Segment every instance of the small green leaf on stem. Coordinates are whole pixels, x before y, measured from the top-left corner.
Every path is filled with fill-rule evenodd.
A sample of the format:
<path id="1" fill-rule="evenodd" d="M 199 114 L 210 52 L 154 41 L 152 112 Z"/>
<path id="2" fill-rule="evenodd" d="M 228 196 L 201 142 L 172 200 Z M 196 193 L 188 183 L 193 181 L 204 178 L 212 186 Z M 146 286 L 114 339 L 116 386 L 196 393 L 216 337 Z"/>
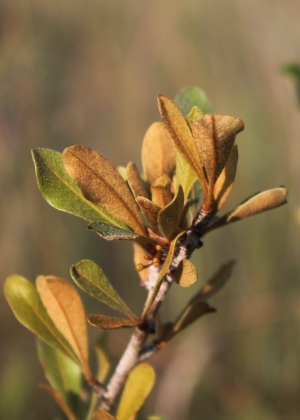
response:
<path id="1" fill-rule="evenodd" d="M 71 275 L 76 284 L 83 290 L 91 296 L 114 309 L 125 314 L 132 319 L 137 319 L 131 311 L 119 296 L 108 280 L 99 266 L 94 262 L 90 260 L 82 260 L 71 267 Z"/>
<path id="2" fill-rule="evenodd" d="M 117 412 L 117 420 L 128 420 L 132 419 L 135 414 L 139 411 L 154 385 L 155 381 L 155 373 L 152 367 L 145 363 L 141 363 L 134 368 L 129 375 L 124 388 L 119 405 Z"/>
<path id="3" fill-rule="evenodd" d="M 193 169 L 186 161 L 180 153 L 177 153 L 176 168 L 176 176 L 177 184 L 181 185 L 184 193 L 184 197 L 185 203 L 188 199 L 188 197 L 192 187 L 195 182 L 197 178 L 197 176 L 194 170 Z"/>

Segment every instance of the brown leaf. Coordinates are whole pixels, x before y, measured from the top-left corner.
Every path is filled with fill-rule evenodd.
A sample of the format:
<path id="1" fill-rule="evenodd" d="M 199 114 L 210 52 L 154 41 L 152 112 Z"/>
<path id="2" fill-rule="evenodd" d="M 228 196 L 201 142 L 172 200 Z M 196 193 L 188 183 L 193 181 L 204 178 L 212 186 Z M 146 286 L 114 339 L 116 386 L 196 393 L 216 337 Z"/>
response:
<path id="1" fill-rule="evenodd" d="M 134 197 L 141 196 L 147 198 L 148 198 L 148 194 L 144 183 L 138 171 L 136 166 L 133 162 L 129 162 L 126 169 L 126 173 L 128 182 L 134 196 Z"/>
<path id="2" fill-rule="evenodd" d="M 207 302 L 197 300 L 190 303 L 183 312 L 178 319 L 174 325 L 172 331 L 170 335 L 167 339 L 167 341 L 175 335 L 187 327 L 202 316 L 209 313 L 215 312 L 215 309 L 211 307 Z"/>
<path id="3" fill-rule="evenodd" d="M 188 260 L 184 259 L 180 263 L 173 276 L 174 280 L 178 284 L 182 287 L 187 288 L 194 284 L 197 280 L 198 278 L 198 274 L 196 269 L 192 263 Z"/>
<path id="4" fill-rule="evenodd" d="M 157 178 L 164 174 L 171 176 L 175 168 L 176 160 L 176 150 L 167 133 L 162 122 L 156 122 L 151 125 L 145 135 L 142 148 L 142 163 L 146 178 L 150 184 L 153 184 Z"/>
<path id="5" fill-rule="evenodd" d="M 161 210 L 160 207 L 155 204 L 150 200 L 144 197 L 136 197 L 136 201 L 138 204 L 149 226 L 154 232 L 158 232 L 158 228 L 157 221 L 159 211 Z"/>
<path id="6" fill-rule="evenodd" d="M 70 344 L 81 363 L 83 372 L 87 380 L 92 380 L 92 376 L 89 369 L 88 362 L 88 342 L 84 309 L 79 295 L 74 287 L 65 280 L 56 277 L 48 276 L 39 276 L 36 281 L 37 290 L 50 318 L 58 329 Z"/>
<path id="7" fill-rule="evenodd" d="M 92 420 L 117 420 L 112 415 L 105 410 L 103 409 L 99 409 L 101 410 L 96 411 L 94 415 L 93 416 Z"/>
<path id="8" fill-rule="evenodd" d="M 85 197 L 90 201 L 106 210 L 133 229 L 136 234 L 147 236 L 141 217 L 134 199 L 126 183 L 118 172 L 107 159 L 106 159 L 99 153 L 85 146 L 78 145 L 70 147 L 64 150 L 63 155 L 63 162 L 68 173 L 77 184 Z"/>
<path id="9" fill-rule="evenodd" d="M 206 301 L 210 298 L 222 288 L 228 281 L 231 276 L 235 263 L 236 262 L 232 260 L 227 263 L 221 266 L 219 269 L 212 277 L 200 290 L 193 298 L 191 302 L 196 301 Z"/>
<path id="10" fill-rule="evenodd" d="M 176 232 L 180 221 L 183 210 L 184 204 L 184 197 L 183 190 L 181 186 L 179 186 L 178 191 L 172 202 L 160 211 L 158 215 L 158 222 L 161 232 L 165 235 L 167 239 L 171 240 L 173 236 Z"/>
<path id="11" fill-rule="evenodd" d="M 225 166 L 230 154 L 237 134 L 245 128 L 242 120 L 226 115 L 205 115 L 198 121 L 191 121 L 191 127 L 196 147 L 201 163 L 205 169 L 206 175 L 210 186 L 214 184 Z"/>
<path id="12" fill-rule="evenodd" d="M 232 150 L 225 166 L 223 170 L 219 176 L 215 184 L 214 189 L 214 203 L 215 201 L 214 210 L 214 214 L 222 207 L 226 200 L 232 188 L 235 178 L 238 160 L 238 150 L 237 145 L 238 144 L 234 143 Z"/>
<path id="13" fill-rule="evenodd" d="M 152 202 L 156 205 L 161 208 L 163 208 L 168 205 L 171 201 L 172 200 L 171 183 L 171 179 L 166 175 L 161 175 L 161 176 L 157 178 L 151 186 Z"/>
<path id="14" fill-rule="evenodd" d="M 98 314 L 92 314 L 87 317 L 89 323 L 93 326 L 104 330 L 108 330 L 124 328 L 128 328 L 136 326 L 140 324 L 140 320 L 138 319 L 130 319 L 120 318 L 109 316 Z"/>
<path id="15" fill-rule="evenodd" d="M 185 119 L 175 104 L 172 100 L 162 95 L 158 95 L 158 104 L 160 113 L 170 137 L 174 143 L 177 150 L 185 159 L 194 170 L 201 182 L 205 193 L 207 190 L 207 183 L 203 173 L 200 161 L 193 137 L 189 127 Z"/>
<path id="16" fill-rule="evenodd" d="M 210 226 L 209 227 L 206 232 L 210 231 L 217 228 L 246 218 L 277 207 L 281 206 L 287 202 L 286 198 L 288 194 L 288 190 L 283 187 L 280 187 L 267 190 L 257 194 L 246 201 L 242 203 L 233 210 L 223 216 Z"/>

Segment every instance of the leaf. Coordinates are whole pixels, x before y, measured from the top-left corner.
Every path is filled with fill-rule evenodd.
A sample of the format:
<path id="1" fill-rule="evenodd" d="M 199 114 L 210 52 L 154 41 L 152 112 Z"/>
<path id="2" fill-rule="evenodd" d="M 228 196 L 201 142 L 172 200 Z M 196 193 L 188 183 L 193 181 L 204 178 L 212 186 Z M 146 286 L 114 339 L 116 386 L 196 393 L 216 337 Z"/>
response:
<path id="1" fill-rule="evenodd" d="M 112 225 L 99 222 L 96 222 L 89 225 L 88 224 L 88 228 L 95 232 L 105 239 L 109 241 L 122 240 L 132 240 L 136 239 L 139 235 L 136 234 L 130 230 L 126 230 Z"/>
<path id="2" fill-rule="evenodd" d="M 168 273 L 173 260 L 176 247 L 177 243 L 180 238 L 185 232 L 180 232 L 175 239 L 170 242 L 169 250 L 167 254 L 164 262 L 160 270 L 158 279 L 154 288 L 151 296 L 148 300 L 147 303 L 144 308 L 143 313 L 141 318 L 144 319 L 144 318 L 147 314 L 147 313 L 155 299 L 156 296 L 164 279 L 165 275 Z"/>
<path id="3" fill-rule="evenodd" d="M 62 351 L 78 363 L 78 360 L 74 352 L 69 344 L 52 322 L 37 292 L 35 285 L 30 282 L 26 279 L 17 275 L 8 276 L 4 286 L 4 293 L 6 298 L 18 321 L 31 331 L 38 337 L 49 345 Z"/>
<path id="4" fill-rule="evenodd" d="M 184 259 L 180 263 L 175 272 L 173 275 L 174 281 L 182 287 L 187 288 L 194 284 L 197 280 L 198 278 L 198 274 L 196 269 L 192 263 L 188 260 Z"/>
<path id="5" fill-rule="evenodd" d="M 166 206 L 170 203 L 172 199 L 171 184 L 171 179 L 166 175 L 161 175 L 161 176 L 157 178 L 153 184 L 151 186 L 152 202 L 160 208 L 164 208 Z"/>
<path id="6" fill-rule="evenodd" d="M 73 362 L 70 358 L 66 356 L 60 351 L 51 347 L 38 339 L 37 344 L 39 360 L 44 369 L 45 375 L 52 388 L 53 388 L 61 395 L 69 406 L 71 402 L 71 394 L 78 395 L 81 389 L 81 370 L 78 365 Z"/>
<path id="7" fill-rule="evenodd" d="M 203 112 L 196 106 L 194 106 L 191 110 L 186 117 L 187 122 L 190 123 L 192 121 L 197 121 L 201 119 L 203 115 Z"/>
<path id="8" fill-rule="evenodd" d="M 92 420 L 116 420 L 116 418 L 114 417 L 109 413 L 105 410 L 103 409 L 99 409 L 101 410 L 96 411 L 94 415 L 93 416 Z"/>
<path id="9" fill-rule="evenodd" d="M 149 261 L 145 260 L 144 256 L 146 255 L 144 248 L 140 245 L 134 241 L 133 246 L 133 252 L 134 250 L 133 257 L 135 267 L 137 267 L 141 264 L 143 265 L 149 263 Z M 147 268 L 142 269 L 144 270 L 139 270 L 138 273 L 142 284 L 148 279 L 149 273 L 149 269 Z"/>
<path id="10" fill-rule="evenodd" d="M 277 207 L 281 206 L 287 202 L 286 198 L 288 194 L 288 190 L 283 187 L 279 187 L 264 191 L 253 196 L 238 206 L 233 210 L 220 218 L 209 227 L 205 233 L 212 230 L 220 227 L 246 218 Z"/>
<path id="11" fill-rule="evenodd" d="M 128 328 L 136 326 L 140 324 L 140 320 L 136 318 L 134 319 L 127 319 L 114 317 L 98 314 L 92 314 L 87 317 L 88 321 L 92 326 L 105 330 L 110 330 L 124 328 Z"/>
<path id="12" fill-rule="evenodd" d="M 181 217 L 184 205 L 184 199 L 183 190 L 181 186 L 179 186 L 178 191 L 172 202 L 160 211 L 158 215 L 158 224 L 161 231 L 167 239 L 171 240 L 178 227 Z"/>
<path id="13" fill-rule="evenodd" d="M 177 153 L 176 174 L 177 184 L 182 186 L 184 197 L 185 203 L 188 199 L 188 197 L 192 187 L 195 182 L 197 178 L 197 176 L 195 172 L 182 156 L 180 153 Z"/>
<path id="14" fill-rule="evenodd" d="M 71 275 L 76 284 L 83 290 L 91 296 L 97 299 L 110 307 L 127 315 L 133 319 L 137 319 L 132 312 L 118 295 L 108 280 L 99 266 L 91 260 L 82 260 L 71 267 Z"/>
<path id="15" fill-rule="evenodd" d="M 205 171 L 209 185 L 213 187 L 217 179 L 224 168 L 231 152 L 237 134 L 244 129 L 243 121 L 237 118 L 226 115 L 204 115 L 199 121 L 191 121 L 191 127 L 196 147 L 201 163 L 205 169 Z"/>
<path id="16" fill-rule="evenodd" d="M 113 225 L 125 229 L 129 228 L 105 210 L 97 206 L 85 198 L 76 184 L 68 174 L 64 167 L 61 153 L 45 149 L 33 149 L 32 156 L 35 166 L 37 180 L 39 188 L 43 196 L 50 205 L 57 209 L 74 215 L 82 218 L 90 222 L 100 222 Z"/>
<path id="17" fill-rule="evenodd" d="M 141 196 L 148 198 L 148 195 L 144 182 L 141 177 L 137 169 L 136 165 L 132 162 L 129 162 L 127 166 L 126 171 L 127 179 L 132 192 L 134 196 L 134 197 Z"/>
<path id="18" fill-rule="evenodd" d="M 76 418 L 75 416 L 67 404 L 59 393 L 54 389 L 46 384 L 39 385 L 51 394 L 50 395 L 54 398 L 54 399 L 56 402 L 60 407 L 69 420 L 76 420 Z"/>
<path id="19" fill-rule="evenodd" d="M 290 62 L 292 63 L 287 63 L 281 66 L 281 72 L 287 75 L 291 78 L 294 83 L 296 90 L 297 97 L 298 101 L 298 105 L 300 105 L 300 64 L 296 62 Z"/>
<path id="20" fill-rule="evenodd" d="M 132 195 L 130 192 L 126 183 L 112 164 L 99 153 L 85 146 L 78 145 L 70 147 L 64 150 L 63 155 L 63 161 L 66 169 L 70 176 L 77 184 L 85 197 L 91 202 L 100 206 L 127 225 L 136 233 L 143 236 L 147 236 L 138 208 Z"/>
<path id="21" fill-rule="evenodd" d="M 41 299 L 50 317 L 57 328 L 63 335 L 69 343 L 80 361 L 85 378 L 91 383 L 93 380 L 88 364 L 88 344 L 86 327 L 85 314 L 79 295 L 75 288 L 65 280 L 56 277 L 48 276 L 38 276 L 36 283 L 37 289 Z"/>
<path id="22" fill-rule="evenodd" d="M 129 375 L 124 388 L 119 405 L 116 416 L 118 420 L 129 420 L 139 411 L 148 395 L 152 389 L 155 382 L 155 373 L 152 367 L 145 363 L 141 363 L 134 368 Z"/>
<path id="23" fill-rule="evenodd" d="M 147 131 L 144 138 L 142 148 L 142 155 L 141 153 L 143 167 L 147 181 L 152 185 L 159 176 L 164 175 L 171 176 L 175 168 L 176 160 L 176 151 L 174 145 L 170 140 L 162 122 L 156 122 L 151 125 Z"/>
<path id="24" fill-rule="evenodd" d="M 237 168 L 238 158 L 238 150 L 236 142 L 232 149 L 231 153 L 225 166 L 223 170 L 217 180 L 214 187 L 214 200 L 215 204 L 214 205 L 215 209 L 214 212 L 216 212 L 222 207 L 226 200 L 232 188 L 235 178 Z"/>
<path id="25" fill-rule="evenodd" d="M 201 110 L 203 114 L 212 112 L 211 106 L 208 101 L 207 97 L 203 90 L 195 86 L 191 87 L 186 87 L 180 90 L 175 97 L 175 102 L 178 107 L 184 116 L 187 116 L 193 107 L 196 106 Z"/>
<path id="26" fill-rule="evenodd" d="M 172 100 L 162 95 L 158 95 L 158 102 L 160 113 L 170 137 L 174 143 L 177 150 L 180 153 L 195 172 L 201 181 L 204 191 L 207 191 L 207 184 L 203 172 L 193 137 L 189 127 L 186 121 L 181 113 Z"/>
<path id="27" fill-rule="evenodd" d="M 200 290 L 193 298 L 192 301 L 206 301 L 212 297 L 216 293 L 226 284 L 231 276 L 235 263 L 236 262 L 232 260 L 227 263 L 221 266 L 217 272 L 213 276 Z"/>
<path id="28" fill-rule="evenodd" d="M 105 383 L 106 380 L 108 376 L 111 366 L 111 364 L 108 355 L 108 349 L 106 343 L 103 344 L 104 339 L 100 341 L 102 342 L 97 342 L 95 350 L 96 350 L 96 355 L 98 363 L 98 371 L 97 378 L 100 383 Z M 106 333 L 104 337 L 107 337 Z M 106 339 L 105 342 L 107 341 Z"/>
<path id="29" fill-rule="evenodd" d="M 201 317 L 206 314 L 215 312 L 215 309 L 213 308 L 206 302 L 195 300 L 187 305 L 187 306 L 177 320 L 172 329 L 164 340 L 168 341 L 181 331 L 186 328 Z"/>
<path id="30" fill-rule="evenodd" d="M 158 205 L 155 204 L 150 200 L 144 197 L 136 197 L 136 201 L 138 204 L 149 226 L 154 232 L 158 232 L 158 227 L 157 222 L 158 214 L 161 209 Z"/>

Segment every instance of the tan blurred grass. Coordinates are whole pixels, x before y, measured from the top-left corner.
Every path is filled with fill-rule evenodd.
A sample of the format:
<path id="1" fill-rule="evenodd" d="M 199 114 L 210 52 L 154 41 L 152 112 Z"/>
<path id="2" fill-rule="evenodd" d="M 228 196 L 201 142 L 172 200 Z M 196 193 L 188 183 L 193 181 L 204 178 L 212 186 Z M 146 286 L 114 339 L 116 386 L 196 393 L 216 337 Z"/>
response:
<path id="1" fill-rule="evenodd" d="M 123 296 L 138 310 L 143 293 L 138 289 L 135 300 L 130 288 L 138 285 L 137 277 L 128 265 L 130 253 L 124 245 L 107 245 L 85 230 L 83 222 L 53 210 L 44 202 L 37 189 L 30 154 L 32 147 L 44 147 L 60 150 L 72 144 L 82 143 L 99 150 L 117 166 L 133 160 L 140 166 L 140 147 L 143 136 L 150 123 L 158 119 L 156 96 L 160 92 L 172 97 L 184 85 L 198 85 L 206 91 L 217 113 L 231 113 L 244 120 L 246 129 L 239 139 L 240 160 L 237 182 L 229 201 L 233 206 L 255 191 L 283 184 L 290 188 L 289 203 L 286 207 L 213 233 L 206 238 L 204 249 L 194 258 L 204 281 L 222 262 L 235 257 L 238 263 L 231 282 L 213 302 L 219 313 L 201 321 L 153 360 L 160 372 L 161 382 L 153 393 L 149 414 L 154 410 L 172 420 L 205 418 L 222 419 L 297 419 L 300 410 L 299 395 L 300 368 L 299 357 L 299 223 L 299 143 L 300 115 L 292 85 L 277 70 L 286 61 L 300 61 L 299 22 L 299 4 L 296 0 L 278 1 L 203 1 L 165 2 L 70 0 L 45 2 L 40 0 L 6 2 L 0 3 L 1 34 L 0 53 L 0 118 L 1 258 L 0 271 L 2 282 L 10 273 L 21 273 L 33 280 L 37 274 L 55 274 L 69 278 L 69 266 L 82 258 L 93 258 L 100 264 Z M 1 418 L 51 419 L 57 411 L 35 385 L 41 378 L 34 351 L 33 337 L 17 324 L 1 294 L 1 396 Z M 192 291 L 174 289 L 166 305 L 165 316 L 173 317 Z M 112 334 L 112 347 L 124 345 L 126 334 Z M 183 393 L 182 384 L 190 391 Z"/>

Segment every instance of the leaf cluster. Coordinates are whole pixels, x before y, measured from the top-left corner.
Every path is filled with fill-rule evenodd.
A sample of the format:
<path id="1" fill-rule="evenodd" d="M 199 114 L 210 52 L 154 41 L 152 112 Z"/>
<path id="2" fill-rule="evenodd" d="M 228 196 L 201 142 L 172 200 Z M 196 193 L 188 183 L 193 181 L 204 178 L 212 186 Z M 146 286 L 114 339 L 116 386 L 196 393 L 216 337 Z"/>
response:
<path id="1" fill-rule="evenodd" d="M 159 308 L 164 296 L 163 292 L 173 283 L 185 288 L 193 285 L 198 279 L 197 271 L 189 259 L 193 251 L 201 245 L 201 238 L 212 230 L 281 205 L 286 202 L 287 190 L 281 187 L 261 192 L 244 201 L 222 217 L 217 214 L 226 201 L 234 183 L 238 161 L 238 149 L 236 137 L 244 128 L 243 120 L 227 115 L 210 114 L 211 108 L 204 93 L 199 88 L 186 88 L 177 95 L 175 102 L 163 95 L 158 96 L 158 105 L 162 121 L 153 123 L 144 136 L 141 155 L 143 173 L 139 173 L 136 165 L 132 161 L 124 168 L 115 168 L 102 154 L 83 145 L 70 146 L 61 153 L 45 149 L 35 149 L 32 153 L 39 188 L 46 201 L 53 207 L 84 219 L 90 229 L 106 240 L 125 240 L 133 243 L 135 265 L 142 283 L 149 293 L 142 314 L 136 317 L 112 286 L 100 267 L 93 261 L 83 260 L 71 266 L 71 276 L 77 286 L 89 295 L 121 314 L 117 316 L 91 314 L 86 317 L 79 295 L 74 287 L 66 280 L 51 276 L 39 276 L 34 284 L 17 275 L 8 278 L 5 285 L 5 295 L 17 319 L 38 337 L 38 354 L 49 384 L 45 386 L 70 419 L 78 418 L 73 396 L 82 409 L 82 418 L 88 418 L 94 412 L 94 419 L 113 419 L 112 415 L 103 408 L 96 410 L 97 399 L 93 396 L 84 402 L 81 395 L 81 376 L 99 396 L 104 393 L 108 365 L 104 349 L 98 349 L 97 354 L 102 363 L 99 374 L 92 375 L 89 366 L 89 349 L 86 325 L 86 318 L 91 325 L 102 330 L 137 327 L 147 337 L 154 332 Z M 204 315 L 215 311 L 207 301 L 227 282 L 233 267 L 233 261 L 221 267 L 214 277 L 198 291 L 174 321 L 163 324 L 152 341 L 140 349 L 140 361 L 150 356 L 181 331 Z M 148 364 L 137 364 L 129 375 L 117 411 L 118 420 L 133 419 L 154 384 L 154 371 Z"/>

